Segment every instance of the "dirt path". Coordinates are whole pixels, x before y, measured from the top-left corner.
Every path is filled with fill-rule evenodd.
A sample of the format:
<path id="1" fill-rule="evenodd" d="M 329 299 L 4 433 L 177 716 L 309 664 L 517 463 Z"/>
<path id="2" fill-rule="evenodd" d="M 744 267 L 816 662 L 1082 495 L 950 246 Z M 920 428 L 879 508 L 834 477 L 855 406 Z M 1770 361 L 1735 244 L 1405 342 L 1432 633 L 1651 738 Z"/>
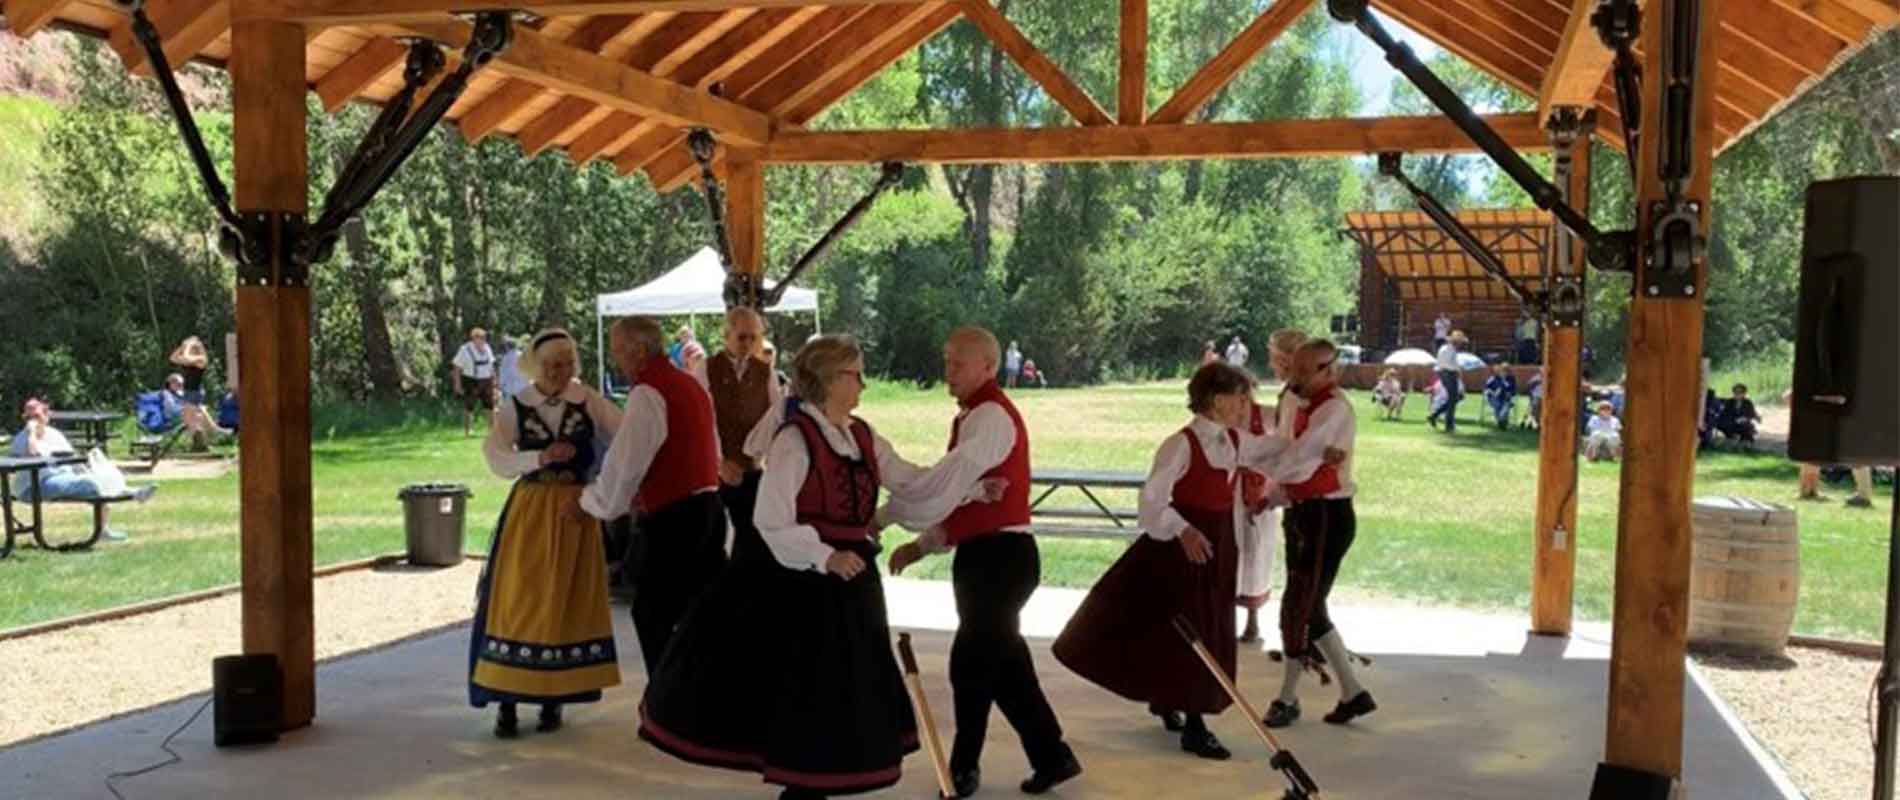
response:
<path id="1" fill-rule="evenodd" d="M 1869 692 L 1879 662 L 1818 649 L 1789 647 L 1785 658 L 1755 658 L 1709 655 L 1696 655 L 1696 663 L 1711 685 L 1745 723 L 1752 734 L 1780 760 L 1797 786 L 1813 800 L 1860 800 L 1871 795 L 1874 758 L 1869 720 Z"/>

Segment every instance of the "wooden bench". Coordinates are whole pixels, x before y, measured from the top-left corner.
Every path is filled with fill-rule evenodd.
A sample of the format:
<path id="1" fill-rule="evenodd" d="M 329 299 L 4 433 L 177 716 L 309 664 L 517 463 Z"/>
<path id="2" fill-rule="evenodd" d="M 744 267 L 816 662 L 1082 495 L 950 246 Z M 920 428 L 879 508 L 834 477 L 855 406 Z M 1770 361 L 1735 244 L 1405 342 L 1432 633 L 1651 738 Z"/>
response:
<path id="1" fill-rule="evenodd" d="M 54 545 L 48 542 L 42 529 L 37 529 L 32 532 L 35 543 L 42 549 L 63 552 L 91 549 L 106 533 L 106 507 L 147 498 L 157 490 L 155 484 L 128 488 L 127 492 L 115 495 L 92 498 L 50 498 L 42 501 L 47 504 L 60 505 L 88 504 L 93 508 L 93 523 L 91 535 L 85 540 Z"/>
<path id="2" fill-rule="evenodd" d="M 1040 470 L 1032 473 L 1031 484 L 1047 487 L 1034 497 L 1030 505 L 1032 517 L 1044 519 L 1032 521 L 1032 529 L 1035 534 L 1058 537 L 1105 539 L 1123 539 L 1139 536 L 1142 532 L 1136 521 L 1139 516 L 1135 510 L 1111 508 L 1097 496 L 1096 490 L 1107 489 L 1139 490 L 1145 481 L 1146 475 L 1133 473 L 1075 470 Z M 1042 507 L 1043 502 L 1056 492 L 1066 487 L 1081 493 L 1091 504 L 1086 507 Z M 1074 524 L 1063 522 L 1047 522 L 1046 519 L 1091 521 L 1096 524 Z"/>

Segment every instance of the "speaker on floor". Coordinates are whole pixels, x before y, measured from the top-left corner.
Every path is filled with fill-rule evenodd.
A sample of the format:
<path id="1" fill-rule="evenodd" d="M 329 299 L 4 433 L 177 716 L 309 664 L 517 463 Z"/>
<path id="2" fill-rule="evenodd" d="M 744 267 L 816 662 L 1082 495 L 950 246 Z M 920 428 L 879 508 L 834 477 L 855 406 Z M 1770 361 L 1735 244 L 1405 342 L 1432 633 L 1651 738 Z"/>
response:
<path id="1" fill-rule="evenodd" d="M 1878 465 L 1900 462 L 1900 176 L 1840 178 L 1811 184 L 1807 194 L 1791 407 L 1789 457 L 1797 462 Z"/>
<path id="2" fill-rule="evenodd" d="M 282 728 L 282 677 L 277 657 L 273 654 L 217 657 L 213 662 L 214 728 L 214 745 L 221 746 L 275 742 Z"/>
<path id="3" fill-rule="evenodd" d="M 1588 800 L 1670 800 L 1675 782 L 1670 776 L 1604 763 L 1599 763 Z"/>

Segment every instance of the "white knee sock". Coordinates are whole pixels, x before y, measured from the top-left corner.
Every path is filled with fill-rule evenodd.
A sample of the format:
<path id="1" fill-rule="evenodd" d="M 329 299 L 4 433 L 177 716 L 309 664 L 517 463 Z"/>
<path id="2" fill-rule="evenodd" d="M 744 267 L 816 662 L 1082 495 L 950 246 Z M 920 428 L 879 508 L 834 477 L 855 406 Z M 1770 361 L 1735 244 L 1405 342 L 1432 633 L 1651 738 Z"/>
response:
<path id="1" fill-rule="evenodd" d="M 1290 705 L 1296 705 L 1298 700 L 1297 695 L 1297 689 L 1303 669 L 1302 662 L 1289 658 L 1284 661 L 1284 670 L 1283 681 L 1278 700 L 1283 703 Z"/>
<path id="2" fill-rule="evenodd" d="M 1354 666 L 1339 634 L 1336 629 L 1316 640 L 1315 644 L 1324 655 L 1329 665 L 1338 679 L 1342 700 L 1349 700 L 1359 694 L 1364 688 L 1357 679 Z"/>

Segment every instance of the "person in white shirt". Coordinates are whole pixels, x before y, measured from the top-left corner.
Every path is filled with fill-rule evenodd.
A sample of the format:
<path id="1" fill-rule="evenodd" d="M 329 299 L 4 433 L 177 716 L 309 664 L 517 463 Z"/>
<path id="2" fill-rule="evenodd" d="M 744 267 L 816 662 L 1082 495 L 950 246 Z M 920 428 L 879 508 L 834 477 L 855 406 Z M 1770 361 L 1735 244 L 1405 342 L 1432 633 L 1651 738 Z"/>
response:
<path id="1" fill-rule="evenodd" d="M 619 684 L 620 675 L 608 599 L 606 565 L 598 527 L 563 512 L 583 491 L 586 470 L 596 458 L 595 432 L 618 430 L 622 412 L 599 393 L 575 381 L 578 361 L 575 341 L 565 330 L 551 329 L 537 334 L 519 364 L 532 383 L 499 405 L 482 448 L 486 462 L 496 476 L 514 481 L 477 587 L 477 606 L 471 633 L 469 673 L 470 703 L 479 709 L 494 701 L 501 704 L 494 733 L 504 739 L 518 735 L 516 704 L 528 701 L 541 704 L 540 731 L 560 728 L 562 704 L 599 701 L 603 689 Z"/>
<path id="2" fill-rule="evenodd" d="M 1456 417 L 1458 405 L 1465 395 L 1463 370 L 1459 363 L 1458 354 L 1468 347 L 1468 340 L 1462 331 L 1452 331 L 1444 344 L 1438 348 L 1436 371 L 1446 396 L 1442 403 L 1435 403 L 1432 412 L 1427 419 L 1428 424 L 1436 430 L 1441 416 L 1444 422 L 1444 432 L 1455 433 L 1457 421 Z"/>
<path id="3" fill-rule="evenodd" d="M 1028 647 L 1020 632 L 1020 612 L 1040 581 L 1040 554 L 1030 530 L 1029 488 L 1030 472 L 1029 434 L 1022 418 L 997 381 L 1001 349 L 992 332 L 971 325 L 953 331 L 944 347 L 945 381 L 961 410 L 952 425 L 949 451 L 941 465 L 953 472 L 947 490 L 923 500 L 897 495 L 882 513 L 883 519 L 924 534 L 895 550 L 889 561 L 894 576 L 926 555 L 954 548 L 953 585 L 960 623 L 950 654 L 949 676 L 953 689 L 956 733 L 949 764 L 956 794 L 967 797 L 980 787 L 980 760 L 993 704 L 1018 733 L 1033 774 L 1019 786 L 1027 794 L 1041 794 L 1082 772 L 1040 685 Z M 979 483 L 989 477 L 1007 481 L 1001 497 L 993 501 L 963 503 Z"/>
<path id="4" fill-rule="evenodd" d="M 610 340 L 615 363 L 635 382 L 628 396 L 623 424 L 617 430 L 599 474 L 569 506 L 570 516 L 609 521 L 638 510 L 645 551 L 639 570 L 631 613 L 648 675 L 653 675 L 679 620 L 725 565 L 725 513 L 718 497 L 720 449 L 711 398 L 701 384 L 666 358 L 664 333 L 655 320 L 629 316 L 614 323 Z"/>
<path id="5" fill-rule="evenodd" d="M 1229 365 L 1240 368 L 1245 368 L 1250 352 L 1240 336 L 1236 335 L 1232 339 L 1225 352 L 1225 360 Z"/>
<path id="6" fill-rule="evenodd" d="M 1340 703 L 1324 718 L 1327 723 L 1343 724 L 1376 710 L 1376 703 L 1357 679 L 1353 659 L 1330 617 L 1328 599 L 1341 564 L 1356 535 L 1353 470 L 1357 418 L 1351 403 L 1338 388 L 1335 346 L 1327 340 L 1313 340 L 1298 349 L 1291 387 L 1301 402 L 1292 426 L 1293 439 L 1259 438 L 1246 443 L 1251 451 L 1242 457 L 1279 484 L 1279 491 L 1290 506 L 1285 513 L 1287 585 L 1282 598 L 1282 636 L 1286 665 L 1279 697 L 1271 704 L 1263 722 L 1274 728 L 1291 725 L 1301 714 L 1297 686 L 1304 669 L 1320 669 L 1310 649 L 1316 647 L 1340 681 Z"/>
<path id="7" fill-rule="evenodd" d="M 1263 474 L 1252 470 L 1243 470 L 1241 477 L 1244 501 L 1248 511 L 1237 531 L 1239 558 L 1237 604 L 1248 612 L 1239 641 L 1249 643 L 1259 641 L 1258 611 L 1271 597 L 1270 583 L 1280 530 L 1280 513 L 1267 502 L 1273 485 Z M 1291 376 L 1294 354 L 1308 338 L 1304 332 L 1290 328 L 1276 331 L 1268 337 L 1269 367 L 1284 388 L 1273 406 L 1254 406 L 1246 432 L 1253 436 L 1276 436 L 1290 439 L 1292 422 L 1297 404 L 1285 388 Z"/>
<path id="8" fill-rule="evenodd" d="M 495 356 L 487 341 L 486 331 L 479 327 L 471 329 L 468 340 L 458 349 L 451 363 L 452 386 L 456 395 L 464 399 L 465 437 L 472 435 L 472 420 L 477 406 L 492 412 L 494 405 L 496 362 Z"/>
<path id="9" fill-rule="evenodd" d="M 523 351 L 512 338 L 503 338 L 500 345 L 501 351 L 498 360 L 497 378 L 501 397 L 512 398 L 518 395 L 529 387 L 531 381 L 520 374 L 519 365 Z"/>
<path id="10" fill-rule="evenodd" d="M 927 501 L 943 493 L 956 469 L 922 469 L 904 460 L 863 420 L 853 415 L 863 391 L 863 355 L 855 338 L 830 334 L 809 341 L 794 360 L 798 398 L 773 435 L 753 519 L 762 548 L 735 548 L 732 564 L 700 599 L 676 633 L 642 703 L 640 735 L 669 754 L 702 765 L 762 772 L 766 781 L 787 786 L 784 797 L 811 797 L 871 791 L 897 782 L 904 754 L 916 750 L 917 728 L 892 651 L 881 577 L 873 561 L 878 548 L 877 499 L 881 489 Z M 772 668 L 760 670 L 758 653 L 771 653 Z M 733 636 L 738 629 L 758 631 L 744 638 Z"/>
<path id="11" fill-rule="evenodd" d="M 1608 460 L 1615 461 L 1621 457 L 1620 421 L 1615 415 L 1614 405 L 1607 401 L 1597 403 L 1596 412 L 1588 421 L 1583 449 L 1585 457 L 1592 462 Z"/>
<path id="12" fill-rule="evenodd" d="M 1433 322 L 1433 349 L 1441 348 L 1450 340 L 1453 329 L 1453 322 L 1447 313 L 1441 311 Z"/>
<path id="13" fill-rule="evenodd" d="M 1022 373 L 1024 359 L 1016 341 L 1011 341 L 1004 356 L 1004 370 L 1007 388 L 1016 388 L 1018 380 Z"/>
<path id="14" fill-rule="evenodd" d="M 98 498 L 103 494 L 100 480 L 85 463 L 47 467 L 38 472 L 36 482 L 17 475 L 13 488 L 15 499 L 33 501 L 36 496 L 42 500 Z M 60 430 L 50 425 L 50 405 L 37 398 L 27 398 L 22 407 L 23 428 L 12 436 L 8 454 L 16 458 L 40 458 L 74 453 L 73 446 Z M 107 526 L 109 508 L 101 504 L 97 509 L 101 538 L 108 541 L 125 541 L 128 535 Z M 128 490 L 141 503 L 149 499 L 155 491 L 155 486 L 141 486 Z"/>

